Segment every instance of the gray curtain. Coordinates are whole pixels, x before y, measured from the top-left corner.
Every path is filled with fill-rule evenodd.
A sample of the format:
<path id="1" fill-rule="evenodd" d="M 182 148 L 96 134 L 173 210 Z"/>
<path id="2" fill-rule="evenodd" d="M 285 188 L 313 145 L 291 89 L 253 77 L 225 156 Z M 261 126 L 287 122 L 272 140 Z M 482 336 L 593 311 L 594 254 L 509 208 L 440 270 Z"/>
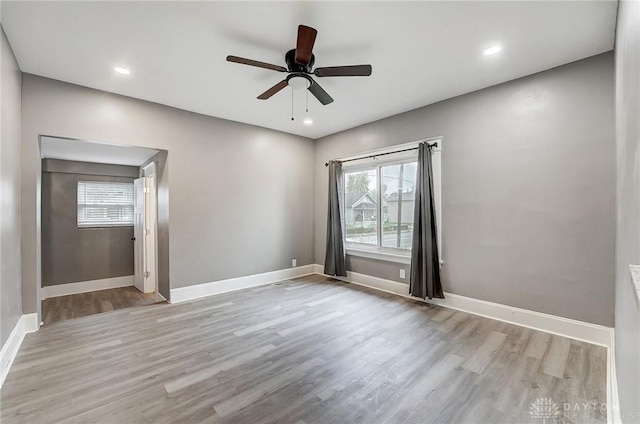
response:
<path id="1" fill-rule="evenodd" d="M 432 146 L 423 141 L 419 146 L 417 177 L 415 192 L 414 221 L 411 260 L 410 285 L 410 294 L 424 299 L 444 298 L 441 285 L 437 236 L 436 209 L 434 197 L 431 152 Z"/>
<path id="2" fill-rule="evenodd" d="M 330 161 L 328 165 L 329 176 L 328 199 L 327 227 L 326 244 L 326 250 L 324 270 L 324 274 L 335 276 L 347 276 L 346 271 L 346 262 L 344 248 L 342 228 L 342 215 L 343 189 L 342 164 L 338 161 Z"/>

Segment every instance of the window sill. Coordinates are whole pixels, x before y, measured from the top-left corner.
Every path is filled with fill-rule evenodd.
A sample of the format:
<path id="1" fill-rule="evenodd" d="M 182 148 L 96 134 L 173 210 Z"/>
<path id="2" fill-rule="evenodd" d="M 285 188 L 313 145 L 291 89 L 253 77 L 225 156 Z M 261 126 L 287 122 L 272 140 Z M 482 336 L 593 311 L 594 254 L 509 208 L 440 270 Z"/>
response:
<path id="1" fill-rule="evenodd" d="M 411 258 L 410 253 L 406 255 L 382 250 L 369 249 L 349 247 L 345 247 L 345 251 L 346 255 L 378 260 L 395 263 L 411 265 Z M 439 260 L 441 270 L 444 264 L 444 260 Z M 640 291 L 638 293 L 640 297 Z"/>
<path id="2" fill-rule="evenodd" d="M 134 224 L 121 224 L 117 225 L 113 224 L 115 225 L 106 225 L 84 226 L 78 226 L 76 227 L 80 230 L 88 230 L 107 229 L 130 228 L 134 228 Z"/>
<path id="3" fill-rule="evenodd" d="M 350 247 L 346 247 L 345 252 L 347 255 L 361 257 L 371 259 L 379 260 L 396 263 L 405 264 L 410 264 L 411 262 L 410 252 L 407 254 L 396 253 L 382 250 L 367 249 Z"/>

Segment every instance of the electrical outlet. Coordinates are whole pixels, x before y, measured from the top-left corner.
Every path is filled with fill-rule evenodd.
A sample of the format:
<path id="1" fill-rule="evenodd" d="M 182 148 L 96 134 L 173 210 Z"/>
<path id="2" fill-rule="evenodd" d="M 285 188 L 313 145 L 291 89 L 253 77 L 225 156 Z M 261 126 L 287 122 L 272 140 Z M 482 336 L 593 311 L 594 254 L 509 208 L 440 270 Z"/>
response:
<path id="1" fill-rule="evenodd" d="M 296 267 L 297 265 L 297 261 L 296 259 L 292 259 L 292 267 Z"/>
<path id="2" fill-rule="evenodd" d="M 405 278 L 405 271 L 404 269 L 400 269 L 400 278 L 403 279 Z"/>

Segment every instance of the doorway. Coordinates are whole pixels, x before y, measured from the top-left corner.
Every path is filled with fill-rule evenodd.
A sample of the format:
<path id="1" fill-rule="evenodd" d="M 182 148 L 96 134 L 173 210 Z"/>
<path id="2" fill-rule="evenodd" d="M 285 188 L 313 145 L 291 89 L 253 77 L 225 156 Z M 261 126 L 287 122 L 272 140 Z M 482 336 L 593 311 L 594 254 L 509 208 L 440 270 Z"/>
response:
<path id="1" fill-rule="evenodd" d="M 156 170 L 155 162 L 152 162 L 140 168 L 142 176 L 134 181 L 134 235 L 132 239 L 134 243 L 134 285 L 141 293 L 155 293 L 158 297 L 162 297 L 158 290 L 157 277 L 157 209 Z"/>
<path id="2" fill-rule="evenodd" d="M 157 194 L 158 164 L 166 159 L 166 151 L 130 146 L 118 146 L 65 138 L 40 136 L 42 167 L 40 195 L 41 199 L 41 236 L 42 282 L 39 292 L 41 303 L 41 322 L 45 325 L 58 321 L 120 309 L 167 301 L 160 291 L 158 273 L 158 198 Z"/>

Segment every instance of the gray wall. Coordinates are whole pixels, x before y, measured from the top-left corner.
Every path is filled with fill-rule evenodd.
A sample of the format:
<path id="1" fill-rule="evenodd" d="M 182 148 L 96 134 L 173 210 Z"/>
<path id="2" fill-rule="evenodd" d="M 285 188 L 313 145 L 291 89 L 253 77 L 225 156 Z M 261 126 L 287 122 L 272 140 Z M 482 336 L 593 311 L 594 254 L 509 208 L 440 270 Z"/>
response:
<path id="1" fill-rule="evenodd" d="M 139 167 L 98 164 L 68 161 L 44 160 L 43 164 L 41 197 L 42 217 L 42 285 L 46 286 L 132 275 L 134 271 L 133 248 L 133 227 L 77 228 L 77 181 L 132 182 L 139 172 Z"/>
<path id="2" fill-rule="evenodd" d="M 20 251 L 21 247 L 20 220 L 20 142 L 21 120 L 21 74 L 3 30 L 0 28 L 0 77 L 1 81 L 0 90 L 1 95 L 0 116 L 1 121 L 0 164 L 0 318 L 0 346 L 4 346 L 12 330 L 22 314 L 21 291 L 21 262 Z"/>
<path id="3" fill-rule="evenodd" d="M 114 176 L 134 178 L 138 178 L 140 173 L 140 167 L 134 166 L 107 164 L 86 162 L 54 159 L 42 159 L 42 172 L 64 173 L 109 176 Z"/>
<path id="4" fill-rule="evenodd" d="M 39 268 L 37 216 L 39 212 L 38 189 L 41 171 L 38 149 L 38 135 L 42 134 L 124 145 L 131 145 L 168 150 L 166 171 L 169 176 L 169 267 L 171 288 L 288 268 L 295 257 L 300 265 L 313 264 L 313 229 L 314 209 L 309 199 L 313 190 L 313 166 L 314 144 L 312 140 L 275 131 L 191 113 L 164 106 L 26 74 L 23 78 L 22 161 L 22 210 L 23 224 L 24 306 L 32 312 L 38 303 Z"/>
<path id="5" fill-rule="evenodd" d="M 437 136 L 444 136 L 442 157 L 443 283 L 445 291 L 475 298 L 613 327 L 614 281 L 615 170 L 613 53 L 609 52 L 544 72 L 438 103 L 317 140 L 315 163 L 316 262 L 323 263 L 326 225 L 327 172 L 324 164 L 327 160 L 396 144 Z M 402 266 L 351 258 L 352 271 L 380 276 L 382 265 L 390 270 L 385 275 L 398 276 Z"/>
<path id="6" fill-rule="evenodd" d="M 621 414 L 624 423 L 636 423 L 640 421 L 640 305 L 636 302 L 632 287 L 628 264 L 640 264 L 640 2 L 621 1 L 619 5 L 616 41 L 616 129 L 617 159 L 617 216 L 616 245 L 615 350 Z"/>

